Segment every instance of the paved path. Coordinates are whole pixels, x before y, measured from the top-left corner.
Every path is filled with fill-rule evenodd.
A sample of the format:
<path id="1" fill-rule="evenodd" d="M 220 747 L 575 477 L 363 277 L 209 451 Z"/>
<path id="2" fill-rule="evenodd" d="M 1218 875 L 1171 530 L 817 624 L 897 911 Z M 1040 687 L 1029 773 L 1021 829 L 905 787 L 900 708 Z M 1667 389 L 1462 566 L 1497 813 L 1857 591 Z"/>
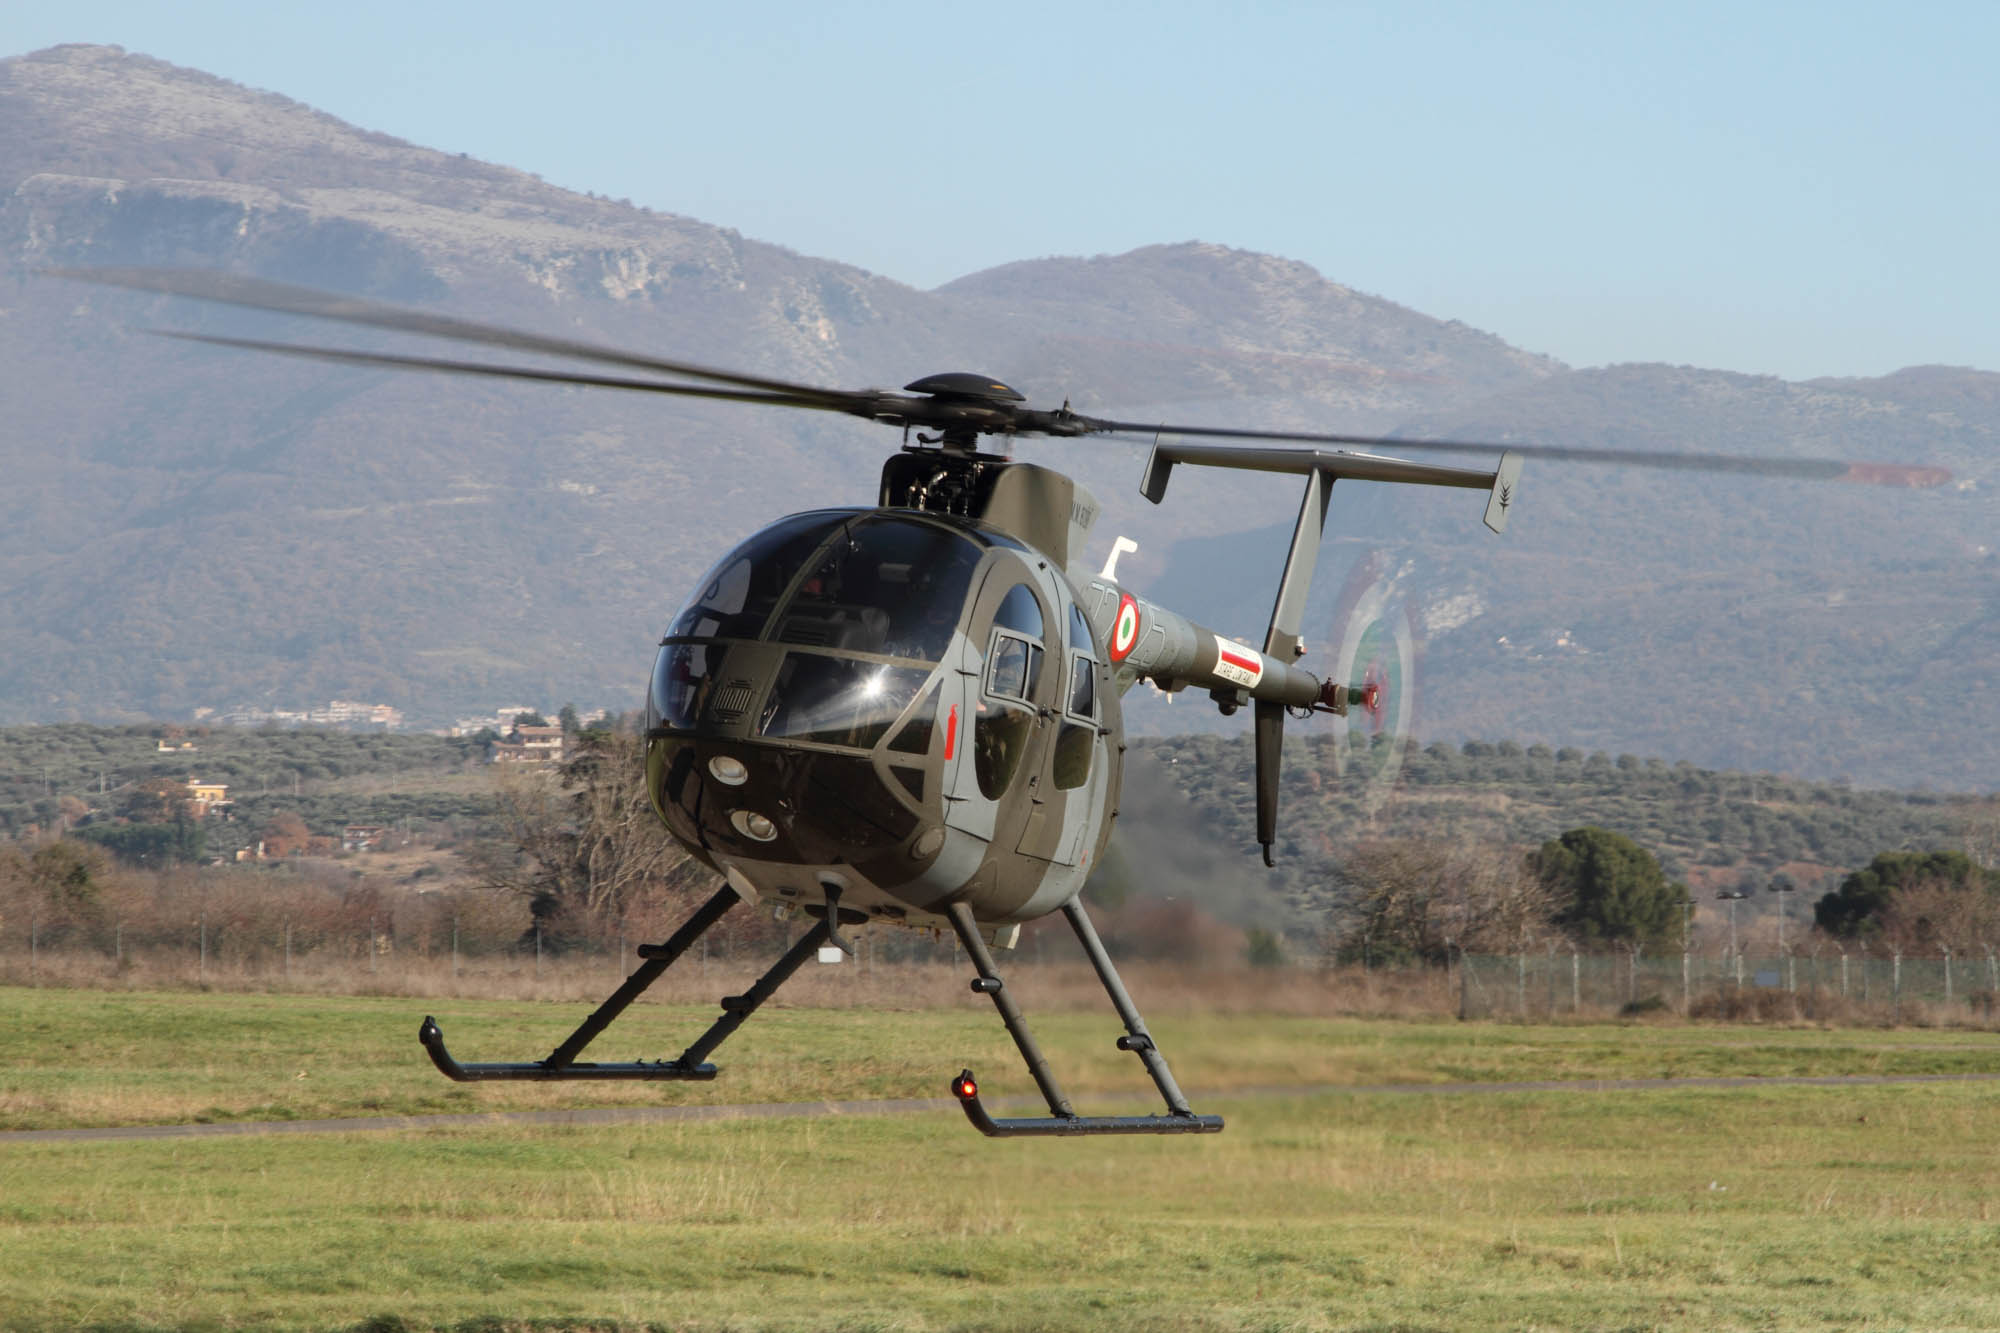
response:
<path id="1" fill-rule="evenodd" d="M 193 1138 L 250 1135 L 342 1133 L 488 1127 L 506 1125 L 570 1126 L 880 1115 L 957 1110 L 954 1098 L 931 1098 L 664 1107 L 610 1107 L 582 1109 L 189 1124 L 0 1132 L 0 1147 L 35 1142 Z M 2000 1073 L 1815 1076 L 1726 1076 L 1626 1079 L 1287 1086 L 1198 1091 L 1190 1095 L 1194 1102 L 1272 1097 L 1407 1095 L 1468 1095 L 1537 1092 L 1605 1093 L 1680 1089 L 1803 1086 L 1826 1087 L 2000 1081 Z M 1029 1096 L 991 1099 L 990 1110 L 1037 1110 L 1041 1104 Z"/>

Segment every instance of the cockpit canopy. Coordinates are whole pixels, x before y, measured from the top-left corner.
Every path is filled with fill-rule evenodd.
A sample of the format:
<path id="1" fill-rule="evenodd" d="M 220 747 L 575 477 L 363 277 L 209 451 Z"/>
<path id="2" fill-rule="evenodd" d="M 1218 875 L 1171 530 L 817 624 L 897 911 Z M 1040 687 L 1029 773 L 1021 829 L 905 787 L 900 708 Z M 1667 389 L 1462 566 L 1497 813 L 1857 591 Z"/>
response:
<path id="1" fill-rule="evenodd" d="M 751 639 L 892 656 L 935 663 L 945 654 L 984 547 L 964 527 L 875 511 L 820 511 L 787 517 L 758 532 L 718 563 L 703 581 L 702 588 L 673 621 L 666 637 Z"/>
<path id="2" fill-rule="evenodd" d="M 749 734 L 871 749 L 915 696 L 949 647 L 987 546 L 1012 539 L 959 522 L 876 510 L 827 510 L 788 516 L 755 534 L 718 562 L 668 628 L 648 698 L 651 724 L 689 730 L 736 726 L 761 696 L 761 708 Z M 786 645 L 781 664 L 771 668 L 772 649 L 739 650 L 765 663 L 754 670 L 730 668 L 731 644 Z"/>

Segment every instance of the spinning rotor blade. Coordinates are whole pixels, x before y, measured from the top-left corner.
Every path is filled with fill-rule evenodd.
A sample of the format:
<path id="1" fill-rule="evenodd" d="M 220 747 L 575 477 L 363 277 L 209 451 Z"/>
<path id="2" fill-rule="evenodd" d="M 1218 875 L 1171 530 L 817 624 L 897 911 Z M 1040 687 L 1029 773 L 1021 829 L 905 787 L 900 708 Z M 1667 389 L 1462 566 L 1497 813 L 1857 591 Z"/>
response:
<path id="1" fill-rule="evenodd" d="M 780 396 L 787 405 L 820 407 L 829 410 L 866 412 L 882 395 L 818 387 L 637 354 L 595 344 L 551 337 L 265 280 L 208 271 L 126 267 L 47 270 L 50 275 L 135 290 L 157 292 L 249 308 L 607 364 L 727 384 Z M 283 345 L 245 343 L 239 345 L 279 351 Z M 546 377 L 532 372 L 516 372 L 529 379 Z M 504 373 L 492 368 L 467 373 Z M 615 387 L 643 387 L 635 382 Z"/>
<path id="2" fill-rule="evenodd" d="M 640 354 L 586 342 L 535 334 L 272 281 L 210 271 L 128 267 L 49 269 L 51 276 L 549 356 L 581 360 L 727 387 L 531 369 L 437 358 L 342 351 L 338 349 L 187 334 L 168 335 L 220 345 L 354 364 L 625 389 L 843 413 L 898 426 L 939 428 L 948 446 L 968 449 L 979 435 L 1044 435 L 1062 438 L 1099 434 L 1195 436 L 1232 440 L 1354 446 L 1391 452 L 1511 453 L 1530 458 L 1807 479 L 1837 479 L 1907 487 L 1937 486 L 1952 479 L 1946 469 L 1922 466 L 1575 447 L 1156 424 L 1098 419 L 1060 408 L 1052 411 L 1024 407 L 1017 393 L 1003 385 L 954 383 L 982 378 L 963 375 L 934 376 L 905 387 L 919 394 L 832 389 Z"/>
<path id="3" fill-rule="evenodd" d="M 1624 465 L 1662 469 L 1733 473 L 1816 480 L 1841 480 L 1908 487 L 1930 487 L 1950 481 L 1950 471 L 1932 466 L 1773 458 L 1706 453 L 1688 453 L 1462 441 L 1169 425 L 1089 419 L 1093 433 L 1200 436 L 1224 439 L 1284 441 L 1357 446 L 1394 452 L 1496 453 L 1503 450 L 1529 458 Z"/>
<path id="4" fill-rule="evenodd" d="M 803 396 L 671 383 L 659 381 L 434 358 L 376 353 L 155 329 L 156 335 L 177 340 L 367 367 L 420 370 L 551 383 L 634 390 L 731 401 L 826 410 L 828 404 Z"/>

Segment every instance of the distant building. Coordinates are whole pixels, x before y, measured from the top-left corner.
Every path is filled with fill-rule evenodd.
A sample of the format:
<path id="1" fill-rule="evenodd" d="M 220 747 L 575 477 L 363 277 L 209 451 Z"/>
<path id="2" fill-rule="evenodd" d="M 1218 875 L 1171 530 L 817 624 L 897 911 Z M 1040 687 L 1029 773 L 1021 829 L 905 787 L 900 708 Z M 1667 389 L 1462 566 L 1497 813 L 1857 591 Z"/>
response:
<path id="1" fill-rule="evenodd" d="M 560 763 L 566 756 L 566 740 L 561 726 L 517 726 L 509 732 L 506 739 L 495 743 L 492 758 L 493 763 L 534 764 Z"/>
<path id="2" fill-rule="evenodd" d="M 388 834 L 387 826 L 351 824 L 342 829 L 342 851 L 355 852 L 380 849 Z"/>
<path id="3" fill-rule="evenodd" d="M 353 701 L 332 700 L 322 707 L 303 710 L 278 709 L 247 705 L 233 706 L 216 714 L 211 710 L 197 710 L 197 715 L 213 714 L 226 725 L 249 727 L 272 725 L 287 727 L 331 727 L 347 729 L 400 729 L 404 724 L 403 714 L 394 706 Z"/>
<path id="4" fill-rule="evenodd" d="M 227 797 L 228 785 L 223 783 L 202 782 L 192 776 L 187 779 L 186 810 L 193 818 L 202 818 L 211 813 L 226 814 L 233 809 L 233 803 Z"/>

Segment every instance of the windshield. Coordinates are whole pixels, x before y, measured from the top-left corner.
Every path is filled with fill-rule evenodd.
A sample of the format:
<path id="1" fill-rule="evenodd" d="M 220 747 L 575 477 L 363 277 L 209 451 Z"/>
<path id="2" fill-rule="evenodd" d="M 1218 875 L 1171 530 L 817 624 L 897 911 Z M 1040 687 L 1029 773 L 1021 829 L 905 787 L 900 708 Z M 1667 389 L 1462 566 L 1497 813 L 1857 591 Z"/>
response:
<path id="1" fill-rule="evenodd" d="M 669 625 L 667 638 L 756 638 L 800 566 L 815 552 L 830 531 L 852 518 L 854 511 L 818 511 L 789 516 L 759 531 L 718 562 L 703 579 L 700 588 Z"/>
<path id="2" fill-rule="evenodd" d="M 818 553 L 776 621 L 774 638 L 780 642 L 882 654 L 928 661 L 940 660 L 948 647 L 983 549 L 960 531 L 922 521 L 876 515 L 848 524 Z"/>
<path id="3" fill-rule="evenodd" d="M 876 512 L 822 511 L 790 517 L 759 532 L 716 565 L 697 594 L 673 620 L 666 638 L 743 638 L 936 662 L 948 648 L 983 553 L 982 544 L 962 530 L 929 521 Z"/>
<path id="4" fill-rule="evenodd" d="M 903 514 L 847 510 L 794 515 L 757 533 L 719 562 L 671 624 L 656 662 L 649 700 L 650 724 L 682 729 L 743 727 L 748 734 L 865 749 L 878 745 L 949 650 L 987 544 L 982 535 L 958 526 Z M 781 655 L 759 644 L 785 645 Z"/>
<path id="5" fill-rule="evenodd" d="M 875 746 L 928 678 L 926 671 L 816 654 L 794 653 L 787 657 L 765 705 L 760 734 L 865 749 Z"/>

